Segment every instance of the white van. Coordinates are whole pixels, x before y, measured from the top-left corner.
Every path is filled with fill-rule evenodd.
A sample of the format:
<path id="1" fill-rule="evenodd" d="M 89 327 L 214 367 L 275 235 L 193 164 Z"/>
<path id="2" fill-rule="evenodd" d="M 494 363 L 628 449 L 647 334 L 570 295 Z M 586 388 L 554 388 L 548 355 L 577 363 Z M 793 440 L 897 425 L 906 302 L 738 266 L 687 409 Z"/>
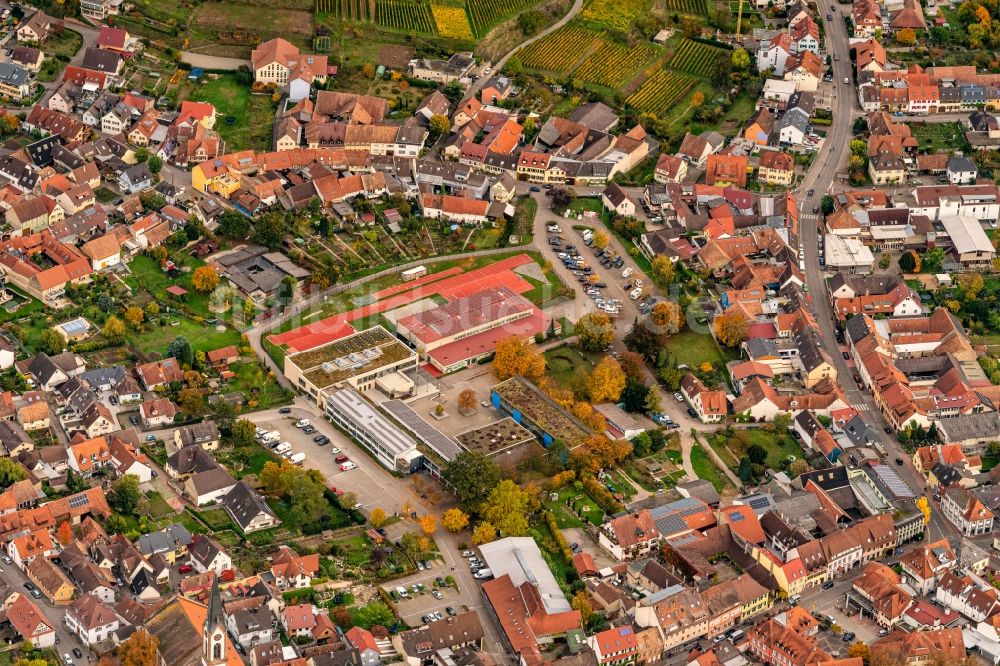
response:
<path id="1" fill-rule="evenodd" d="M 296 452 L 289 457 L 290 462 L 295 465 L 302 465 L 306 457 L 305 452 Z"/>
<path id="2" fill-rule="evenodd" d="M 276 454 L 281 455 L 291 450 L 291 444 L 288 442 L 283 442 L 277 446 L 274 450 Z"/>
<path id="3" fill-rule="evenodd" d="M 267 433 L 262 436 L 261 441 L 264 444 L 269 444 L 279 440 L 281 436 L 280 431 L 272 431 Z"/>
<path id="4" fill-rule="evenodd" d="M 474 574 L 474 578 L 479 579 L 487 579 L 493 577 L 492 571 L 488 568 L 483 568 L 485 569 L 481 569 Z"/>
<path id="5" fill-rule="evenodd" d="M 640 297 L 642 293 L 642 287 L 635 287 L 629 294 L 630 299 L 634 301 Z"/>
<path id="6" fill-rule="evenodd" d="M 628 267 L 623 270 L 622 275 L 621 273 L 622 278 L 628 278 L 634 273 L 634 269 L 632 267 Z"/>

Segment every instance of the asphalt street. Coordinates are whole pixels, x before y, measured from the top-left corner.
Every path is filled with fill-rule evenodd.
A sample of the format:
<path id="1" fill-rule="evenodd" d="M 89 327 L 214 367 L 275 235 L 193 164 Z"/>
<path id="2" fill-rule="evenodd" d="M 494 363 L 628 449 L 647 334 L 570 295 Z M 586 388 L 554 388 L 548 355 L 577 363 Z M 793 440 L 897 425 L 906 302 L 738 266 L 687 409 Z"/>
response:
<path id="1" fill-rule="evenodd" d="M 835 20 L 826 22 L 826 51 L 836 58 L 833 64 L 833 77 L 837 90 L 834 96 L 833 121 L 822 151 L 816 157 L 797 194 L 800 204 L 799 227 L 800 255 L 804 260 L 812 308 L 824 341 L 837 369 L 839 382 L 850 402 L 873 427 L 890 461 L 902 457 L 903 465 L 893 467 L 918 495 L 924 492 L 925 482 L 895 437 L 887 435 L 882 431 L 888 424 L 869 392 L 859 390 L 852 379 L 854 371 L 843 357 L 834 332 L 834 316 L 828 296 L 823 272 L 819 264 L 818 237 L 822 220 L 813 210 L 820 206 L 823 196 L 841 191 L 846 188 L 837 183 L 839 171 L 845 171 L 850 149 L 853 121 L 862 113 L 856 105 L 857 94 L 853 83 L 845 84 L 843 80 L 853 81 L 848 34 L 838 4 L 829 0 L 818 0 L 818 9 L 821 16 L 832 13 Z M 957 543 L 957 536 L 953 527 L 942 518 L 934 505 L 927 536 L 930 540 L 945 537 Z M 806 193 L 815 190 L 811 196 Z"/>

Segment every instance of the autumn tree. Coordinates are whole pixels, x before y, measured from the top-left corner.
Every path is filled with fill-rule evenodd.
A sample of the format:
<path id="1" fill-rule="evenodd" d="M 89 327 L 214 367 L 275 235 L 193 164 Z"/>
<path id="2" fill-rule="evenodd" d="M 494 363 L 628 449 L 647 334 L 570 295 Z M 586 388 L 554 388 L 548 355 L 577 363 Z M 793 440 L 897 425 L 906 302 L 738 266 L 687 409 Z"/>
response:
<path id="1" fill-rule="evenodd" d="M 476 398 L 477 398 L 475 390 L 468 388 L 460 392 L 458 396 L 458 405 L 461 410 L 468 411 L 475 409 L 477 402 Z"/>
<path id="2" fill-rule="evenodd" d="M 969 273 L 963 273 L 958 276 L 958 284 L 967 300 L 975 300 L 983 288 L 984 282 L 982 275 L 976 271 Z"/>
<path id="3" fill-rule="evenodd" d="M 381 507 L 377 507 L 372 510 L 369 521 L 373 527 L 378 528 L 382 527 L 387 519 L 386 512 Z"/>
<path id="4" fill-rule="evenodd" d="M 652 277 L 655 282 L 662 287 L 666 287 L 673 281 L 675 274 L 675 264 L 669 259 L 662 255 L 655 255 L 651 263 L 652 273 Z"/>
<path id="5" fill-rule="evenodd" d="M 429 123 L 429 131 L 434 136 L 440 136 L 449 132 L 451 125 L 451 123 L 447 115 L 435 114 L 431 116 Z"/>
<path id="6" fill-rule="evenodd" d="M 856 642 L 848 648 L 847 656 L 850 658 L 858 658 L 862 659 L 864 666 L 866 666 L 870 663 L 871 653 L 870 649 L 867 644 L 860 642 Z"/>
<path id="7" fill-rule="evenodd" d="M 612 467 L 620 462 L 632 452 L 632 445 L 626 440 L 612 440 L 602 433 L 598 433 L 587 438 L 582 445 L 573 451 L 571 455 L 571 465 L 580 470 L 596 474 L 600 469 Z"/>
<path id="8" fill-rule="evenodd" d="M 590 620 L 594 613 L 587 591 L 581 590 L 573 596 L 571 603 L 571 607 L 580 612 L 582 622 L 585 626 Z"/>
<path id="9" fill-rule="evenodd" d="M 608 401 L 616 403 L 626 383 L 626 377 L 617 360 L 610 356 L 605 356 L 597 365 L 591 373 L 588 379 L 587 386 L 588 393 L 592 401 L 596 403 Z"/>
<path id="10" fill-rule="evenodd" d="M 469 525 L 469 518 L 467 514 L 457 507 L 445 511 L 442 517 L 442 526 L 450 532 L 455 533 L 460 531 Z"/>
<path id="11" fill-rule="evenodd" d="M 663 333 L 667 335 L 672 335 L 678 333 L 684 325 L 684 314 L 679 304 L 675 302 L 665 300 L 657 303 L 653 308 L 650 315 L 651 321 L 662 329 Z"/>
<path id="12" fill-rule="evenodd" d="M 593 247 L 600 250 L 607 248 L 610 241 L 609 234 L 605 231 L 599 230 L 593 234 L 592 243 Z"/>
<path id="13" fill-rule="evenodd" d="M 611 344 L 614 336 L 614 328 L 609 316 L 602 312 L 594 312 L 583 315 L 576 323 L 575 330 L 582 348 L 588 351 L 601 351 Z"/>
<path id="14" fill-rule="evenodd" d="M 140 628 L 118 646 L 116 650 L 116 654 L 122 666 L 151 666 L 158 663 L 157 651 L 159 640 L 147 632 L 144 628 Z"/>
<path id="15" fill-rule="evenodd" d="M 143 322 L 145 316 L 143 310 L 139 307 L 135 305 L 128 307 L 125 313 L 125 320 L 134 328 L 138 329 Z"/>
<path id="16" fill-rule="evenodd" d="M 374 66 L 370 63 L 365 63 L 362 67 L 362 74 L 365 78 L 369 79 L 373 79 L 376 71 Z"/>
<path id="17" fill-rule="evenodd" d="M 499 379 L 504 380 L 516 375 L 522 375 L 530 381 L 537 383 L 545 373 L 545 359 L 530 347 L 527 340 L 513 336 L 501 340 L 497 342 L 493 365 L 495 373 Z"/>
<path id="18" fill-rule="evenodd" d="M 102 329 L 103 336 L 113 341 L 121 341 L 125 336 L 125 325 L 123 321 L 113 314 L 106 320 Z"/>
<path id="19" fill-rule="evenodd" d="M 691 99 L 690 106 L 694 108 L 698 108 L 702 106 L 705 98 L 703 93 L 700 91 L 698 91 L 693 94 Z"/>
<path id="20" fill-rule="evenodd" d="M 895 39 L 897 43 L 903 46 L 913 46 L 916 42 L 916 35 L 914 30 L 910 28 L 906 28 L 896 32 Z"/>
<path id="21" fill-rule="evenodd" d="M 68 520 L 61 522 L 56 531 L 56 538 L 61 545 L 66 546 L 72 542 L 74 535 L 72 524 Z"/>
<path id="22" fill-rule="evenodd" d="M 442 476 L 457 498 L 462 509 L 467 512 L 473 512 L 500 481 L 500 469 L 492 459 L 479 452 L 466 451 L 461 453 L 445 467 Z"/>
<path id="23" fill-rule="evenodd" d="M 749 324 L 746 318 L 738 313 L 734 312 L 721 314 L 715 318 L 713 324 L 715 335 L 719 342 L 728 347 L 735 347 L 742 343 L 746 338 Z"/>
<path id="24" fill-rule="evenodd" d="M 426 514 L 419 519 L 419 524 L 425 535 L 430 536 L 437 530 L 437 526 L 438 520 L 436 516 L 432 514 Z"/>
<path id="25" fill-rule="evenodd" d="M 496 532 L 496 527 L 486 521 L 484 521 L 479 523 L 473 531 L 472 540 L 474 544 L 479 545 L 485 544 L 497 539 Z"/>
<path id="26" fill-rule="evenodd" d="M 219 283 L 219 278 L 218 274 L 214 268 L 210 266 L 202 266 L 194 270 L 192 277 L 192 284 L 195 289 L 203 293 L 211 292 Z"/>
<path id="27" fill-rule="evenodd" d="M 641 354 L 631 351 L 626 351 L 619 355 L 618 360 L 620 366 L 628 379 L 642 379 L 644 372 L 645 363 Z"/>
<path id="28" fill-rule="evenodd" d="M 539 504 L 537 497 L 533 497 L 511 480 L 505 479 L 498 484 L 491 492 L 480 508 L 480 513 L 486 521 L 502 532 L 503 536 L 525 536 L 528 532 L 529 527 L 528 516 L 538 508 Z"/>

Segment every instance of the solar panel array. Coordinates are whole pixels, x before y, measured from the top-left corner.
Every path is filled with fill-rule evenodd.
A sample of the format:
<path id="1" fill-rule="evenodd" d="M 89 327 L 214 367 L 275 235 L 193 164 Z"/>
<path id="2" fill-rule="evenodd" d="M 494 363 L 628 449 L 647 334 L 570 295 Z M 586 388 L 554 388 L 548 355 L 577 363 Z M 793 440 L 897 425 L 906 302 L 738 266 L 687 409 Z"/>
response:
<path id="1" fill-rule="evenodd" d="M 431 425 L 421 417 L 404 402 L 400 400 L 391 400 L 381 403 L 382 408 L 406 428 L 416 435 L 419 440 L 426 444 L 447 461 L 453 461 L 462 450 L 458 443 Z"/>
<path id="2" fill-rule="evenodd" d="M 70 508 L 73 509 L 79 508 L 88 504 L 89 504 L 89 496 L 83 492 L 82 494 L 76 495 L 69 498 L 68 503 Z"/>
<path id="3" fill-rule="evenodd" d="M 915 495 L 909 487 L 897 474 L 893 469 L 885 465 L 872 465 L 872 468 L 882 482 L 897 499 L 913 499 Z"/>

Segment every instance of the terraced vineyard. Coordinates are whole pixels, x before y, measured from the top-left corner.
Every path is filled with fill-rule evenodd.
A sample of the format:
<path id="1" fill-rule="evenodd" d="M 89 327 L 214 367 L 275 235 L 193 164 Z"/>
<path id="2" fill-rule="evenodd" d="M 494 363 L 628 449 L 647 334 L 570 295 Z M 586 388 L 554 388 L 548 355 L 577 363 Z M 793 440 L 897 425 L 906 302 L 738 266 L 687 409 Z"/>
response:
<path id="1" fill-rule="evenodd" d="M 376 0 L 376 22 L 380 25 L 388 28 L 410 32 L 434 33 L 434 20 L 426 3 L 409 0 Z"/>
<path id="2" fill-rule="evenodd" d="M 709 6 L 707 0 L 661 0 L 663 3 L 664 10 L 669 13 L 687 14 L 697 16 L 707 16 L 709 12 Z"/>
<path id="3" fill-rule="evenodd" d="M 582 27 L 570 25 L 562 28 L 542 39 L 518 51 L 517 56 L 526 68 L 553 73 L 567 74 L 582 56 L 603 41 L 601 37 L 593 32 Z"/>
<path id="4" fill-rule="evenodd" d="M 576 71 L 573 76 L 585 82 L 606 86 L 612 88 L 617 88 L 628 82 L 650 57 L 652 51 L 649 47 L 642 45 L 633 48 L 615 43 L 606 42 L 585 61 Z"/>
<path id="5" fill-rule="evenodd" d="M 473 40 L 474 36 L 468 21 L 464 8 L 457 6 L 433 3 L 430 7 L 439 35 L 456 39 Z"/>
<path id="6" fill-rule="evenodd" d="M 693 77 L 675 72 L 668 72 L 659 68 L 654 74 L 647 78 L 637 91 L 627 98 L 626 103 L 641 111 L 662 116 L 694 87 L 696 81 Z"/>
<path id="7" fill-rule="evenodd" d="M 683 39 L 679 44 L 670 63 L 670 68 L 705 78 L 710 77 L 716 60 L 724 53 L 724 49 L 686 39 Z"/>
<path id="8" fill-rule="evenodd" d="M 633 20 L 639 15 L 646 11 L 646 0 L 590 0 L 589 4 L 585 7 L 580 16 L 583 20 L 592 21 L 623 32 L 627 31 Z"/>
<path id="9" fill-rule="evenodd" d="M 482 37 L 495 25 L 535 5 L 535 0 L 468 0 L 468 12 L 473 31 L 477 37 Z"/>
<path id="10" fill-rule="evenodd" d="M 316 13 L 329 13 L 333 14 L 339 18 L 356 21 L 368 21 L 372 20 L 375 12 L 375 0 L 316 0 Z"/>

